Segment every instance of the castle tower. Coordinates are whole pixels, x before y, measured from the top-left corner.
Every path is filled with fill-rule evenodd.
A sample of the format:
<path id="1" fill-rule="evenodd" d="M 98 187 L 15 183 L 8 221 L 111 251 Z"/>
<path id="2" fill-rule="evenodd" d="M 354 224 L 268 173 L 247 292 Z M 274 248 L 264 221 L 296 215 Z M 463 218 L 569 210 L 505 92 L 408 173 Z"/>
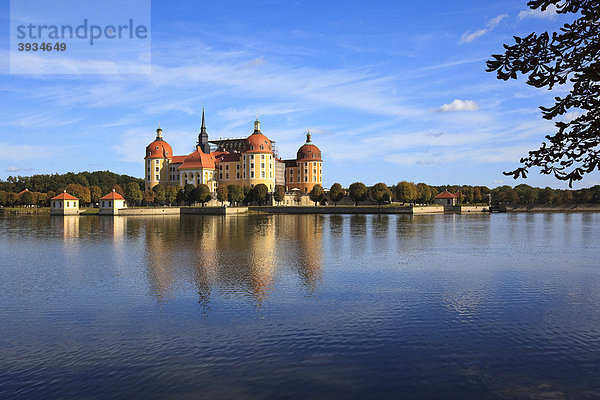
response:
<path id="1" fill-rule="evenodd" d="M 206 131 L 205 121 L 204 108 L 203 106 L 202 113 L 202 123 L 200 132 L 198 136 L 198 141 L 197 145 L 201 148 L 202 152 L 206 154 L 210 154 L 211 150 L 210 149 L 210 145 L 208 142 L 208 135 Z"/>

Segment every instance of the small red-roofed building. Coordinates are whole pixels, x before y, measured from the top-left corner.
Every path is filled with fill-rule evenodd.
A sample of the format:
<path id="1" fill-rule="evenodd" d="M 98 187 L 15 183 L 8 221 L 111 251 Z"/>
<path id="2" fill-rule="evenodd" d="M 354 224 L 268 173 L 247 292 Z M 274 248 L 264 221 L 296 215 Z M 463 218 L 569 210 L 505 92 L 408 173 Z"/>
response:
<path id="1" fill-rule="evenodd" d="M 106 195 L 99 199 L 99 215 L 117 215 L 119 210 L 127 207 L 125 200 L 122 196 L 113 189 L 110 193 Z"/>
<path id="2" fill-rule="evenodd" d="M 50 199 L 51 212 L 50 210 L 51 215 L 75 215 L 79 213 L 79 199 L 76 197 L 67 193 L 66 191 Z"/>
<path id="3" fill-rule="evenodd" d="M 433 203 L 436 204 L 440 204 L 448 206 L 456 206 L 460 195 L 459 193 L 455 193 L 455 194 L 448 192 L 450 191 L 445 190 L 434 197 Z"/>

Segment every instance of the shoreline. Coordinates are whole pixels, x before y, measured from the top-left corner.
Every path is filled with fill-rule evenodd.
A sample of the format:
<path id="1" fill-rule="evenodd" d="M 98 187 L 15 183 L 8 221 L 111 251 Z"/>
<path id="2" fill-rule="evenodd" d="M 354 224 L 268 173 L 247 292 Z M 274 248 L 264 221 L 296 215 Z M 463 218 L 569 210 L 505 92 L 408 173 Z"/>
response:
<path id="1" fill-rule="evenodd" d="M 486 207 L 465 205 L 461 207 L 444 208 L 440 205 L 414 206 L 376 206 L 372 205 L 356 206 L 341 205 L 339 206 L 255 206 L 233 207 L 139 207 L 122 209 L 115 215 L 126 216 L 189 215 L 237 215 L 260 214 L 329 214 L 333 215 L 340 214 L 387 214 L 424 215 L 447 214 L 485 214 L 489 213 Z M 501 207 L 501 212 L 512 213 L 573 213 L 600 212 L 600 204 L 576 204 L 559 206 L 551 205 L 533 204 L 535 205 L 507 205 Z M 0 215 L 50 215 L 50 208 L 17 207 L 15 208 L 0 208 Z M 98 216 L 98 212 L 87 212 L 73 214 L 80 216 Z"/>

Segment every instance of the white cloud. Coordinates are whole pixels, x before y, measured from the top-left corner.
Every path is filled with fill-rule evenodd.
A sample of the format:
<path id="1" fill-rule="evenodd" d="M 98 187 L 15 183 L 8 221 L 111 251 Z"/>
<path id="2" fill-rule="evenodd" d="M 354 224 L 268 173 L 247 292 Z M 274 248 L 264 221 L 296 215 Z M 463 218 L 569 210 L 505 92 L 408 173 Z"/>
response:
<path id="1" fill-rule="evenodd" d="M 33 168 L 29 168 L 17 167 L 12 166 L 10 167 L 9 167 L 4 171 L 12 173 L 17 172 L 25 171 L 29 171 L 33 170 Z"/>
<path id="2" fill-rule="evenodd" d="M 460 43 L 469 43 L 482 36 L 489 32 L 498 26 L 501 21 L 509 15 L 506 14 L 501 14 L 489 20 L 485 28 L 473 32 L 469 31 L 465 32 L 461 37 Z"/>
<path id="3" fill-rule="evenodd" d="M 440 112 L 449 112 L 470 111 L 475 111 L 479 109 L 479 105 L 475 102 L 471 100 L 466 100 L 454 99 L 451 103 L 445 104 L 440 107 L 435 111 Z"/>
<path id="4" fill-rule="evenodd" d="M 554 19 L 557 17 L 556 9 L 556 5 L 549 5 L 545 11 L 542 11 L 541 8 L 536 9 L 532 9 L 520 11 L 518 15 L 518 19 L 520 20 L 528 18 Z"/>

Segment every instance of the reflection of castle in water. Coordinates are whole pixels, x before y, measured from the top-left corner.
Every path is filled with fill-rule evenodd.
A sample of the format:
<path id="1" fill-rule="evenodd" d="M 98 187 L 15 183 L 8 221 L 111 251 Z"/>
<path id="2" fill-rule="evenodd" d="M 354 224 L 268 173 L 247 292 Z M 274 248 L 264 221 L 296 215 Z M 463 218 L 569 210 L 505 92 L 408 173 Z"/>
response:
<path id="1" fill-rule="evenodd" d="M 311 218 L 290 215 L 268 216 L 200 216 L 185 216 L 171 218 L 166 222 L 162 219 L 145 219 L 143 223 L 145 231 L 148 277 L 153 293 L 162 302 L 175 295 L 178 288 L 192 283 L 198 290 L 200 302 L 208 306 L 213 291 L 218 291 L 227 297 L 246 296 L 252 298 L 259 306 L 267 299 L 274 288 L 277 274 L 292 271 L 299 276 L 301 282 L 309 293 L 317 288 L 321 273 L 322 261 L 322 215 Z M 127 224 L 141 222 L 131 217 Z"/>

